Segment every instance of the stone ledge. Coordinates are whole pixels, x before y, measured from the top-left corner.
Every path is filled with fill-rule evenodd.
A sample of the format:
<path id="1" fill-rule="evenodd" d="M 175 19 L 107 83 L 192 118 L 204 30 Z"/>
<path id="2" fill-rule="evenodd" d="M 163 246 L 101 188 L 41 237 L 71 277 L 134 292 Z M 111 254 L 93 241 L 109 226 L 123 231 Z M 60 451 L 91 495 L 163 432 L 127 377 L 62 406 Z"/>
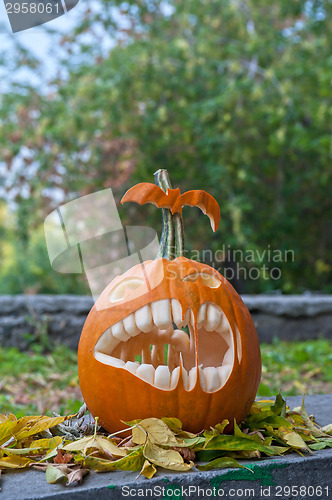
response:
<path id="1" fill-rule="evenodd" d="M 267 314 L 271 314 L 277 316 L 283 316 L 295 318 L 302 317 L 312 317 L 324 314 L 332 314 L 332 295 L 316 295 L 312 294 L 294 295 L 265 295 L 243 295 L 242 298 L 251 312 L 259 312 Z"/>
<path id="2" fill-rule="evenodd" d="M 101 473 L 92 472 L 84 480 L 83 485 L 71 488 L 58 485 L 47 485 L 44 473 L 36 471 L 7 472 L 2 477 L 2 495 L 5 500 L 56 500 L 60 499 L 77 500 L 107 500 L 117 500 L 125 498 L 122 488 L 133 489 L 139 499 L 139 490 L 145 491 L 143 498 L 157 498 L 157 494 L 152 497 L 146 489 L 164 488 L 165 496 L 170 498 L 175 488 L 201 487 L 205 490 L 222 488 L 225 497 L 264 499 L 262 498 L 301 499 L 325 499 L 332 496 L 332 449 L 316 451 L 311 455 L 301 456 L 297 454 L 292 454 L 282 457 L 265 459 L 258 461 L 242 461 L 246 466 L 252 463 L 253 473 L 243 469 L 228 469 L 205 472 L 200 472 L 196 470 L 183 474 L 159 471 L 153 479 L 148 480 L 143 477 L 136 478 L 136 473 L 123 472 Z M 326 425 L 332 421 L 332 394 L 310 396 L 306 397 L 306 407 L 308 414 L 315 413 L 319 425 Z M 277 488 L 297 486 L 328 488 L 328 495 L 313 495 L 309 494 L 296 496 L 291 494 L 282 494 L 276 498 Z M 302 397 L 288 397 L 287 402 L 291 408 L 301 404 Z M 253 489 L 256 495 L 232 495 L 231 489 L 239 491 Z M 192 495 L 187 497 L 183 494 L 181 498 L 194 498 L 203 497 L 192 490 Z M 264 496 L 261 487 L 266 492 Z M 127 498 L 136 498 L 132 495 Z M 268 496 L 268 487 L 270 491 Z"/>
<path id="3" fill-rule="evenodd" d="M 30 340 L 46 330 L 52 343 L 63 343 L 74 349 L 77 348 L 80 334 L 86 318 L 93 304 L 93 297 L 69 295 L 18 295 L 14 296 L 0 295 L 0 346 L 9 347 L 14 346 L 23 350 L 28 348 Z M 275 295 L 244 295 L 243 299 L 251 312 L 261 342 L 271 342 L 275 337 L 284 340 L 297 340 L 312 339 L 321 337 L 332 338 L 332 296 L 326 295 L 310 295 L 306 294 L 289 296 Z"/>

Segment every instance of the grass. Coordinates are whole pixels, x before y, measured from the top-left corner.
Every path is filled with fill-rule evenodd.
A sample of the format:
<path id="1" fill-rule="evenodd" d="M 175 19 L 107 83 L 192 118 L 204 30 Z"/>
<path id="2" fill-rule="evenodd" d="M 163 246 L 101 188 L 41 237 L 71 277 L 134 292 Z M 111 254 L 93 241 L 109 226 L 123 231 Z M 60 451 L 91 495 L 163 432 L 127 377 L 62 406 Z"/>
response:
<path id="1" fill-rule="evenodd" d="M 34 346 L 30 352 L 21 352 L 14 348 L 0 348 L 0 413 L 5 414 L 12 412 L 18 417 L 28 414 L 38 414 L 55 412 L 62 413 L 76 412 L 82 403 L 82 397 L 79 388 L 76 353 L 63 346 L 58 346 L 50 354 L 43 354 L 41 346 Z M 282 342 L 276 341 L 271 344 L 262 344 L 262 381 L 257 395 L 264 396 L 274 395 L 281 389 L 284 396 L 304 394 L 327 393 L 332 392 L 332 343 L 326 339 L 300 342 Z"/>

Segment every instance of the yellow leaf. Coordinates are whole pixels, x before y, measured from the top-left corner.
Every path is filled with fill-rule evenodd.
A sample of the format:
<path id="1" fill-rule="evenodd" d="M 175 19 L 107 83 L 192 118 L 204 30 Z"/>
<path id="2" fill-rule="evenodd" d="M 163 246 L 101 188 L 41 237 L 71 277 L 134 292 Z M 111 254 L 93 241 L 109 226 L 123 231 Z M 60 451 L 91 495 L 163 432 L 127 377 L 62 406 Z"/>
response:
<path id="1" fill-rule="evenodd" d="M 138 426 L 133 428 L 132 433 L 132 441 L 137 444 L 145 444 L 148 438 L 152 443 L 157 443 L 164 446 L 179 446 L 184 443 L 176 437 L 166 424 L 161 419 L 153 418 L 149 418 L 141 421 Z"/>
<path id="2" fill-rule="evenodd" d="M 67 451 L 82 451 L 85 455 L 88 448 L 96 448 L 102 452 L 106 452 L 112 455 L 122 457 L 126 457 L 126 450 L 119 448 L 112 442 L 108 438 L 101 436 L 89 436 L 78 440 L 66 445 L 63 449 Z"/>
<path id="3" fill-rule="evenodd" d="M 174 418 L 163 417 L 162 420 L 170 429 L 176 436 L 186 438 L 193 438 L 197 436 L 198 435 L 187 431 L 182 430 L 182 423 L 179 419 L 174 417 Z"/>
<path id="4" fill-rule="evenodd" d="M 29 454 L 36 453 L 41 450 L 46 450 L 53 449 L 57 447 L 62 443 L 62 439 L 60 436 L 56 436 L 56 437 L 48 439 L 43 439 L 37 440 L 31 443 L 31 447 L 27 448 L 11 448 L 1 447 L 5 454 L 10 455 L 10 454 L 17 455 L 24 455 Z"/>
<path id="5" fill-rule="evenodd" d="M 142 468 L 144 461 L 144 457 L 142 451 L 142 447 L 138 448 L 140 449 L 135 450 L 126 456 L 120 459 L 115 461 L 107 460 L 101 458 L 90 456 L 85 458 L 84 465 L 90 468 L 94 469 L 98 471 L 111 471 L 115 470 L 134 471 L 138 471 Z"/>
<path id="6" fill-rule="evenodd" d="M 300 435 L 295 432 L 283 432 L 283 438 L 287 444 L 293 448 L 300 449 L 304 449 L 308 450 L 309 448 L 301 437 Z M 278 429 L 282 431 L 282 428 Z"/>
<path id="7" fill-rule="evenodd" d="M 149 479 L 151 479 L 157 471 L 156 467 L 147 460 L 145 460 L 145 461 L 142 468 L 140 472 L 140 475 L 143 475 Z"/>
<path id="8" fill-rule="evenodd" d="M 33 460 L 15 455 L 8 455 L 10 456 L 0 458 L 0 467 L 5 468 L 23 468 L 27 467 L 30 463 L 33 463 Z"/>
<path id="9" fill-rule="evenodd" d="M 15 428 L 16 424 L 17 423 L 9 420 L 8 420 L 5 422 L 0 424 L 0 445 L 1 445 L 8 441 L 12 436 L 13 429 Z"/>
<path id="10" fill-rule="evenodd" d="M 14 434 L 17 441 L 22 440 L 33 435 L 37 434 L 74 417 L 75 414 L 67 416 L 61 417 L 49 417 L 45 416 L 41 417 L 36 417 L 36 419 L 31 427 L 24 428 L 25 426 L 17 432 L 14 428 Z M 32 417 L 23 417 L 23 419 L 28 418 L 34 418 Z M 17 424 L 19 425 L 22 419 L 20 419 Z"/>
<path id="11" fill-rule="evenodd" d="M 332 424 L 329 424 L 325 426 L 320 429 L 321 431 L 321 432 L 332 435 Z"/>
<path id="12" fill-rule="evenodd" d="M 143 451 L 144 457 L 152 463 L 161 467 L 172 470 L 181 471 L 188 471 L 194 466 L 194 462 L 185 463 L 180 453 L 174 450 L 170 449 L 164 449 L 152 442 L 148 440 L 145 445 Z"/>

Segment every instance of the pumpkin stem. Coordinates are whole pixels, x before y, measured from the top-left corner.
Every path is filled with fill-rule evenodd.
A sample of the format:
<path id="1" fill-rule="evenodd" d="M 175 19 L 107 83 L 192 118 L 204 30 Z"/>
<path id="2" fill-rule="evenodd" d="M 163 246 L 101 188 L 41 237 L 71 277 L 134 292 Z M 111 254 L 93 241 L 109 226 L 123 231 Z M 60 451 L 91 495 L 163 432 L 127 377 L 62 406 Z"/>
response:
<path id="1" fill-rule="evenodd" d="M 156 258 L 165 258 L 168 260 L 172 260 L 173 256 L 173 250 L 174 232 L 172 222 L 172 215 L 170 210 L 166 208 L 162 208 L 162 230 L 160 242 L 158 252 Z M 166 171 L 161 169 L 154 173 L 155 182 L 158 186 L 166 192 L 170 185 L 169 179 Z"/>
<path id="2" fill-rule="evenodd" d="M 184 255 L 184 235 L 182 214 L 178 213 L 172 215 L 171 210 L 162 207 L 162 231 L 157 258 L 165 258 L 169 260 Z M 159 169 L 154 175 L 156 184 L 167 193 L 167 188 L 172 190 L 172 187 L 167 170 L 163 169 Z M 175 248 L 173 248 L 174 235 L 173 224 L 174 223 L 175 230 Z"/>

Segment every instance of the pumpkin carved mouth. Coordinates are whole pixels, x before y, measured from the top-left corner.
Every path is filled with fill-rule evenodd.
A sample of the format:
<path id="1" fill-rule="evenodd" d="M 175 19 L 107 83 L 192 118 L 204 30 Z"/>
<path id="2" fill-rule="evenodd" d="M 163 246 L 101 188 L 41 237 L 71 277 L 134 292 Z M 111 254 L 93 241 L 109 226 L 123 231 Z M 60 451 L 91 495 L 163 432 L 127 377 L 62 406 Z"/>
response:
<path id="1" fill-rule="evenodd" d="M 191 392 L 197 384 L 198 380 L 203 391 L 208 392 L 215 392 L 225 385 L 232 371 L 234 363 L 234 346 L 233 333 L 226 315 L 216 304 L 209 302 L 201 304 L 197 313 L 196 330 L 193 311 L 188 309 L 183 317 L 181 303 L 176 299 L 163 299 L 147 304 L 111 326 L 101 336 L 94 347 L 94 357 L 101 363 L 129 371 L 135 376 L 160 389 L 167 391 L 174 390 L 181 381 L 184 389 Z M 242 347 L 238 345 L 238 356 Z"/>

